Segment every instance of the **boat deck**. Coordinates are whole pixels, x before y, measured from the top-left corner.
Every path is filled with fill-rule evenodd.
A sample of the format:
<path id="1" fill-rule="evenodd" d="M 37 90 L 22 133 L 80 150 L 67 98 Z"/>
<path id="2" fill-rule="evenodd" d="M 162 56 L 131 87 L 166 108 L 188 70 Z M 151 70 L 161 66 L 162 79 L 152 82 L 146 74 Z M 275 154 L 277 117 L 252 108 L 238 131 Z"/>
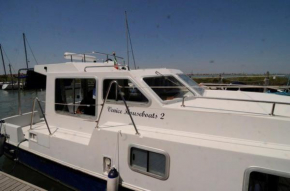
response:
<path id="1" fill-rule="evenodd" d="M 38 187 L 26 182 L 14 177 L 7 174 L 3 172 L 0 172 L 0 191 L 36 191 L 44 191 L 44 189 Z"/>

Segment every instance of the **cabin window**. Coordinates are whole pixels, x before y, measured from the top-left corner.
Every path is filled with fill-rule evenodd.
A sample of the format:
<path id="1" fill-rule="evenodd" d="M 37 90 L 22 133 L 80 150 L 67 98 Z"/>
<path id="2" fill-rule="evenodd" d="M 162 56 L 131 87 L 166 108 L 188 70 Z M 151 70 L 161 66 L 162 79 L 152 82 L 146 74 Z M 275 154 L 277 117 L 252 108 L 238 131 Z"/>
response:
<path id="1" fill-rule="evenodd" d="M 74 115 L 84 115 L 95 116 L 96 91 L 96 80 L 94 79 L 56 79 L 55 88 L 55 109 L 57 112 L 73 114 Z"/>
<path id="2" fill-rule="evenodd" d="M 132 146 L 130 149 L 130 168 L 135 171 L 154 177 L 160 179 L 167 179 L 169 174 L 169 155 L 166 153 L 162 151 L 151 149 L 144 148 L 140 147 L 136 147 Z"/>
<path id="3" fill-rule="evenodd" d="M 247 191 L 290 191 L 290 178 L 288 177 L 279 176 L 278 174 L 276 175 L 261 172 L 253 171 L 252 171 L 249 176 L 248 189 Z"/>
<path id="4" fill-rule="evenodd" d="M 194 96 L 192 92 L 191 92 L 180 82 L 174 77 L 172 76 L 158 76 L 154 77 L 148 77 L 144 78 L 144 80 L 151 89 L 164 101 L 173 100 L 178 98 L 182 98 L 185 96 Z"/>
<path id="5" fill-rule="evenodd" d="M 146 104 L 149 102 L 148 100 L 143 94 L 135 85 L 136 84 L 132 83 L 129 79 L 105 79 L 103 83 L 103 96 L 104 100 L 105 98 L 111 82 L 113 81 L 117 81 L 120 88 L 122 94 L 125 100 L 129 102 L 138 103 L 142 103 Z M 110 102 L 113 101 L 122 101 L 121 95 L 116 91 L 116 85 L 114 84 L 112 84 L 107 100 Z"/>
<path id="6" fill-rule="evenodd" d="M 178 76 L 179 77 L 189 86 L 192 88 L 201 95 L 205 94 L 204 93 L 204 89 L 197 84 L 193 79 L 188 76 L 184 74 L 177 74 Z"/>

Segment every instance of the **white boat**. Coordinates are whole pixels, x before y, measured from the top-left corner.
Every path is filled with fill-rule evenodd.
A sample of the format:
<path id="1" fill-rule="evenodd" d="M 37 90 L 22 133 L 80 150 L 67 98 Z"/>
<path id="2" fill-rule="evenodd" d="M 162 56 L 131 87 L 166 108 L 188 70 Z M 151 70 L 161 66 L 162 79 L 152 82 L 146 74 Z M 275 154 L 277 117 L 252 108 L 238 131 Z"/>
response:
<path id="1" fill-rule="evenodd" d="M 162 68 L 129 70 L 128 66 L 122 66 L 110 61 L 104 63 L 84 62 L 75 62 L 41 65 L 35 66 L 35 71 L 47 77 L 45 112 L 40 110 L 22 114 L 20 109 L 20 114 L 6 118 L 1 131 L 7 138 L 5 152 L 21 162 L 78 190 L 106 190 L 115 190 L 118 185 L 123 189 L 138 190 L 155 190 L 160 191 L 177 190 L 222 191 L 275 190 L 290 189 L 290 98 L 286 96 L 237 91 L 204 90 L 179 70 Z M 74 91 L 79 87 L 82 91 Z M 45 118 L 39 117 L 44 113 Z M 39 102 L 35 99 L 34 105 Z M 112 168 L 118 171 L 119 175 Z"/>
<path id="2" fill-rule="evenodd" d="M 2 85 L 2 90 L 17 90 L 18 88 L 18 83 L 16 82 L 13 83 L 9 82 L 4 82 Z M 20 88 L 22 88 L 22 83 L 20 83 Z"/>

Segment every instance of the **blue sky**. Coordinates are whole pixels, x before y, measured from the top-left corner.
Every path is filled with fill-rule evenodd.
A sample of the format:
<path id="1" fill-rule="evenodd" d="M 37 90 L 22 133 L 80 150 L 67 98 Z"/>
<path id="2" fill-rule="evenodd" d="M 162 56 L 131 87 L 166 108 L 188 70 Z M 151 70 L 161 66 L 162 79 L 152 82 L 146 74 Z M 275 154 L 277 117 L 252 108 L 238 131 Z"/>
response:
<path id="1" fill-rule="evenodd" d="M 102 1 L 86 0 L 8 0 L 0 0 L 0 41 L 12 64 L 15 69 L 26 67 L 22 37 L 24 31 L 39 63 L 42 64 L 64 62 L 63 53 L 67 51 L 72 52 L 82 52 L 97 51 L 110 53 L 114 51 L 121 56 L 126 57 L 126 34 L 124 12 L 127 9 L 132 41 L 137 65 L 142 68 L 159 67 L 177 68 L 187 73 L 217 73 L 226 72 L 265 73 L 266 71 L 284 73 L 290 73 L 290 0 L 195 0 L 184 1 L 167 0 L 159 1 L 131 0 Z M 35 64 L 31 53 L 29 53 L 30 66 Z M 0 73 L 3 74 L 3 68 L 0 64 Z"/>

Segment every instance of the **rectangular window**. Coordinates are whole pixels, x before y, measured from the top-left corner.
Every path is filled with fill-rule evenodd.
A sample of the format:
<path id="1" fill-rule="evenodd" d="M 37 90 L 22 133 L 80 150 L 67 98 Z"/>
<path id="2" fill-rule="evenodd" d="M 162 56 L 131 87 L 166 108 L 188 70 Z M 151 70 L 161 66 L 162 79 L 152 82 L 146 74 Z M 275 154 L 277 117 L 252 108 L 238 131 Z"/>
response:
<path id="1" fill-rule="evenodd" d="M 125 100 L 131 102 L 138 103 L 142 103 L 146 104 L 149 102 L 148 100 L 134 84 L 128 79 L 105 79 L 103 83 L 103 96 L 104 100 L 105 98 L 111 82 L 113 81 L 117 81 L 120 88 L 122 94 Z M 115 101 L 122 101 L 121 95 L 117 92 L 115 83 L 114 85 L 113 83 L 112 85 L 107 99 L 110 101 L 114 100 Z"/>
<path id="2" fill-rule="evenodd" d="M 169 172 L 169 156 L 163 152 L 162 153 L 158 151 L 159 150 L 154 151 L 151 149 L 144 149 L 135 147 L 131 147 L 130 150 L 130 166 L 132 170 L 151 176 L 157 178 L 162 179 L 164 180 L 168 178 Z"/>
<path id="3" fill-rule="evenodd" d="M 86 115 L 95 116 L 96 83 L 96 79 L 56 79 L 55 88 L 55 110 L 58 112 L 67 113 L 76 115 L 80 115 L 81 114 Z"/>
<path id="4" fill-rule="evenodd" d="M 248 191 L 290 191 L 290 178 L 288 177 L 284 177 L 276 175 L 275 175 L 259 172 L 254 171 L 250 173 L 248 189 Z"/>
<path id="5" fill-rule="evenodd" d="M 185 86 L 174 77 L 172 76 L 159 76 L 155 77 L 148 77 L 144 78 L 144 80 L 151 89 L 164 101 L 173 100 L 178 98 L 182 98 L 185 96 L 189 97 L 190 96 L 194 96 Z"/>

